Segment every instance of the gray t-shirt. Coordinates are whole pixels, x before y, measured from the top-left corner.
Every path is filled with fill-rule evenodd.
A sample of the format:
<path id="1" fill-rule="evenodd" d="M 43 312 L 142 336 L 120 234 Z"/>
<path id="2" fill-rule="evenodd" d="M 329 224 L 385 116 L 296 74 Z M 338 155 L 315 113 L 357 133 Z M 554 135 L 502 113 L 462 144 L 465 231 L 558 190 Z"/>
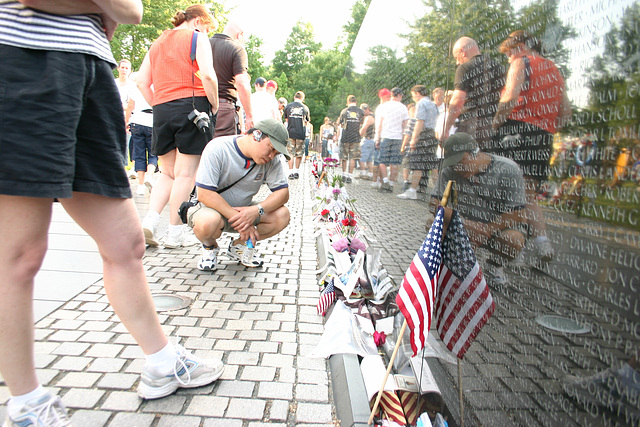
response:
<path id="1" fill-rule="evenodd" d="M 501 156 L 485 153 L 493 159 L 485 171 L 466 179 L 457 174 L 451 166 L 443 169 L 436 184 L 433 196 L 441 200 L 444 191 L 449 180 L 454 180 L 456 189 L 458 193 L 458 200 L 457 209 L 463 218 L 484 223 L 495 223 L 496 219 L 503 214 L 522 209 L 526 206 L 526 199 L 522 174 L 517 164 L 511 160 Z"/>
<path id="2" fill-rule="evenodd" d="M 282 163 L 278 155 L 268 163 L 263 165 L 258 165 L 252 160 L 242 154 L 236 142 L 237 136 L 232 135 L 213 139 L 204 149 L 196 176 L 196 186 L 210 190 L 217 191 L 237 182 L 237 183 L 220 195 L 233 207 L 249 206 L 254 195 L 259 191 L 262 184 L 266 183 L 271 192 L 288 187 L 288 182 L 284 174 Z"/>

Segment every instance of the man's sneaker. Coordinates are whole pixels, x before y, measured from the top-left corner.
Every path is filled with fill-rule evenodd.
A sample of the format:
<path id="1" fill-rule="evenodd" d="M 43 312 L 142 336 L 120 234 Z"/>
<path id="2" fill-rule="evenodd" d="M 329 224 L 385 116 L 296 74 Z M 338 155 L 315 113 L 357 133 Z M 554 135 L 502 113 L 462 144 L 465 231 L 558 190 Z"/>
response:
<path id="1" fill-rule="evenodd" d="M 393 192 L 393 186 L 388 182 L 383 182 L 379 189 L 382 192 Z"/>
<path id="2" fill-rule="evenodd" d="M 137 188 L 136 193 L 139 196 L 144 196 L 146 194 L 145 187 L 146 186 L 142 185 L 139 184 Z"/>
<path id="3" fill-rule="evenodd" d="M 294 179 L 299 179 L 299 175 L 297 172 L 292 175 L 294 175 Z"/>
<path id="4" fill-rule="evenodd" d="M 219 251 L 218 247 L 212 249 L 208 249 L 203 246 L 201 252 L 201 256 L 197 265 L 197 268 L 202 271 L 212 271 L 216 270 L 217 256 Z"/>
<path id="5" fill-rule="evenodd" d="M 288 179 L 295 179 L 295 173 L 290 173 L 288 177 Z"/>
<path id="6" fill-rule="evenodd" d="M 192 246 L 200 243 L 193 233 L 191 228 L 183 227 L 180 232 L 176 234 L 169 232 L 166 237 L 163 243 L 163 247 L 170 249 Z"/>
<path id="7" fill-rule="evenodd" d="M 3 427 L 13 427 L 32 426 L 37 427 L 41 426 L 52 427 L 60 427 L 71 426 L 71 424 L 64 405 L 59 396 L 54 396 L 49 393 L 39 399 L 28 402 L 20 411 L 19 415 L 15 418 L 7 417 Z"/>
<path id="8" fill-rule="evenodd" d="M 257 268 L 262 266 L 264 262 L 259 259 L 257 252 L 254 248 L 250 248 L 244 243 L 239 243 L 234 246 L 233 240 L 229 243 L 229 247 L 227 251 L 227 255 L 232 259 L 237 261 L 243 264 L 244 266 L 252 268 Z M 249 251 L 253 252 L 250 255 Z"/>
<path id="9" fill-rule="evenodd" d="M 401 199 L 417 200 L 417 190 L 415 189 L 409 188 L 404 192 L 396 196 Z"/>
<path id="10" fill-rule="evenodd" d="M 160 217 L 157 217 L 155 221 L 145 217 L 142 223 L 143 233 L 144 231 L 145 240 L 146 244 L 152 247 L 156 247 L 160 244 L 155 234 L 159 221 Z"/>
<path id="11" fill-rule="evenodd" d="M 375 181 L 371 183 L 371 187 L 375 189 L 380 189 L 381 187 L 381 183 L 379 181 Z"/>
<path id="12" fill-rule="evenodd" d="M 507 277 L 503 267 L 490 266 L 487 272 L 489 277 L 489 281 L 494 285 L 498 286 L 502 286 L 507 284 Z"/>
<path id="13" fill-rule="evenodd" d="M 224 370 L 224 366 L 220 360 L 216 359 L 201 360 L 179 345 L 176 345 L 177 356 L 177 360 L 172 372 L 166 375 L 159 372 L 153 367 L 145 364 L 141 375 L 141 379 L 136 393 L 143 399 L 158 399 L 169 395 L 173 393 L 179 388 L 194 388 L 203 386 L 211 383 L 219 378 L 222 374 Z"/>
<path id="14" fill-rule="evenodd" d="M 538 259 L 544 262 L 548 262 L 552 260 L 554 255 L 554 250 L 549 239 L 545 239 L 541 241 L 534 241 L 534 247 L 536 255 Z"/>
<path id="15" fill-rule="evenodd" d="M 411 183 L 408 181 L 404 181 L 403 184 L 402 188 L 402 192 L 404 192 L 411 188 Z"/>
<path id="16" fill-rule="evenodd" d="M 347 183 L 352 183 L 352 178 L 349 176 L 343 176 L 343 182 L 349 184 Z"/>

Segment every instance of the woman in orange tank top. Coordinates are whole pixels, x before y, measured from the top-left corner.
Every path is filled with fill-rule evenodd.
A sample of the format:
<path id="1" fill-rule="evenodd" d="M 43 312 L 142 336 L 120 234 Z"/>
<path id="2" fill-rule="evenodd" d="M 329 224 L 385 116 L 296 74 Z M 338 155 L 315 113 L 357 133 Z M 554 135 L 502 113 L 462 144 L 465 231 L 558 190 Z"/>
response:
<path id="1" fill-rule="evenodd" d="M 215 125 L 215 115 L 218 109 L 218 94 L 217 79 L 213 66 L 212 53 L 207 33 L 216 29 L 217 23 L 209 10 L 204 5 L 196 4 L 183 11 L 178 11 L 172 20 L 174 28 L 166 31 L 153 43 L 143 62 L 138 75 L 138 86 L 145 98 L 153 108 L 154 117 L 152 143 L 152 153 L 159 156 L 161 174 L 154 184 L 149 201 L 149 210 L 142 223 L 146 242 L 149 246 L 158 246 L 156 231 L 159 222 L 160 214 L 168 202 L 170 207 L 170 223 L 164 246 L 170 248 L 197 244 L 197 240 L 188 231 L 178 216 L 178 209 L 181 203 L 189 199 L 189 195 L 194 186 L 195 176 L 203 149 L 212 138 Z"/>
<path id="2" fill-rule="evenodd" d="M 520 166 L 526 183 L 529 235 L 533 240 L 536 253 L 539 259 L 546 262 L 551 260 L 554 252 L 546 235 L 546 226 L 542 212 L 536 201 L 541 182 L 548 179 L 549 171 L 549 162 L 552 150 L 553 133 L 565 123 L 571 112 L 570 104 L 567 97 L 563 76 L 553 62 L 541 56 L 537 39 L 521 30 L 512 33 L 500 46 L 500 51 L 506 54 L 510 65 L 505 84 L 493 123 L 496 134 L 493 140 L 493 152 L 500 154 L 513 160 Z"/>

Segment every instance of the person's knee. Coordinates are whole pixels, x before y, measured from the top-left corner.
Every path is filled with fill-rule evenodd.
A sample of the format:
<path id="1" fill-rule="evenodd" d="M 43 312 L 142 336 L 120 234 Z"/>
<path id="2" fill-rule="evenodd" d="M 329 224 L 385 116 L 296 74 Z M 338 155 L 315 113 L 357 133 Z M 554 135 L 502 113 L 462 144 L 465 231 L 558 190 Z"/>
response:
<path id="1" fill-rule="evenodd" d="M 220 215 L 214 212 L 199 211 L 193 219 L 193 230 L 195 235 L 201 242 L 213 239 L 218 239 L 221 235 L 224 225 L 223 221 Z"/>
<path id="2" fill-rule="evenodd" d="M 272 218 L 271 220 L 274 225 L 275 231 L 277 233 L 281 231 L 289 225 L 290 219 L 290 213 L 289 209 L 285 206 L 281 206 L 281 207 L 272 212 L 271 213 Z"/>
<path id="3" fill-rule="evenodd" d="M 16 249 L 14 258 L 11 260 L 12 272 L 17 275 L 16 280 L 21 281 L 27 279 L 32 279 L 38 272 L 41 267 L 47 251 L 47 238 L 34 241 L 30 241 L 21 247 Z"/>

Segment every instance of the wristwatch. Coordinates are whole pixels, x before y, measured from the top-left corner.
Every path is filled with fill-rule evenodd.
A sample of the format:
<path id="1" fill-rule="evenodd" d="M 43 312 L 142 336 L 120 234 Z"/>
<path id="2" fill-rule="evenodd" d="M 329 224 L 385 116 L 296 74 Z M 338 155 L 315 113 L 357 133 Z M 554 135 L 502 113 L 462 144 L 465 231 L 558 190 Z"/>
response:
<path id="1" fill-rule="evenodd" d="M 263 216 L 265 214 L 265 210 L 264 209 L 260 204 L 257 204 L 258 210 L 258 212 L 259 216 Z"/>

